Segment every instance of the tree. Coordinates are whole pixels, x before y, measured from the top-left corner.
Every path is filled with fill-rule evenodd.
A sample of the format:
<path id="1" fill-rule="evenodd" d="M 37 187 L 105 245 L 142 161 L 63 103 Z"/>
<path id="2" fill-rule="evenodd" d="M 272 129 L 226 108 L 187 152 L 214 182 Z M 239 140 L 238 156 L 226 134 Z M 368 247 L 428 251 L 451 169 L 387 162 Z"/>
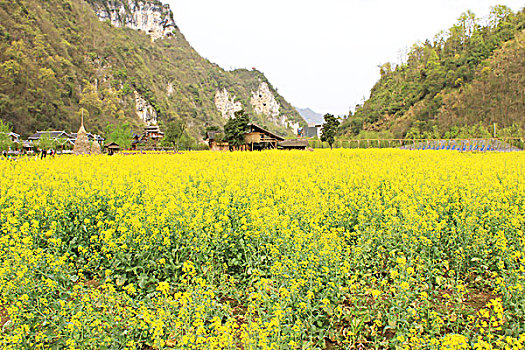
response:
<path id="1" fill-rule="evenodd" d="M 183 134 L 180 139 L 180 145 L 182 149 L 187 150 L 191 150 L 196 148 L 196 144 L 195 139 L 186 133 L 183 133 Z"/>
<path id="2" fill-rule="evenodd" d="M 500 23 L 502 22 L 512 14 L 512 10 L 508 7 L 503 5 L 497 5 L 493 7 L 492 6 L 488 19 L 490 28 L 493 29 L 497 28 Z"/>
<path id="3" fill-rule="evenodd" d="M 105 131 L 108 144 L 113 142 L 119 145 L 121 149 L 127 149 L 131 148 L 132 142 L 132 134 L 131 129 L 128 123 L 121 124 L 113 125 L 108 124 Z"/>
<path id="4" fill-rule="evenodd" d="M 343 125 L 353 136 L 357 136 L 363 130 L 364 122 L 363 118 L 361 117 L 354 117 L 350 114 L 349 118 L 344 121 Z"/>
<path id="5" fill-rule="evenodd" d="M 0 119 L 0 151 L 6 151 L 13 147 L 15 143 L 13 143 L 10 135 L 11 131 L 11 127 L 9 123 L 5 122 Z"/>
<path id="6" fill-rule="evenodd" d="M 186 124 L 181 120 L 177 120 L 172 122 L 168 123 L 163 141 L 163 143 L 171 146 L 177 149 L 183 135 L 184 135 L 186 128 Z"/>
<path id="7" fill-rule="evenodd" d="M 40 138 L 38 141 L 38 147 L 43 150 L 48 151 L 46 150 L 54 149 L 56 145 L 56 141 L 47 133 L 44 133 Z"/>
<path id="8" fill-rule="evenodd" d="M 321 141 L 324 142 L 328 142 L 332 150 L 335 139 L 335 136 L 338 130 L 340 123 L 340 121 L 335 117 L 331 114 L 326 114 L 324 117 L 325 122 L 322 126 L 321 133 L 322 133 L 321 137 Z"/>
<path id="9" fill-rule="evenodd" d="M 243 110 L 235 112 L 234 118 L 230 118 L 226 123 L 224 127 L 224 136 L 225 140 L 229 143 L 230 147 L 234 147 L 237 148 L 244 144 L 244 136 L 248 129 L 248 125 L 250 121 L 248 117 Z"/>
<path id="10" fill-rule="evenodd" d="M 218 141 L 222 141 L 223 139 L 223 131 L 217 126 L 208 126 L 203 133 L 203 135 L 204 139 L 208 139 L 209 135 L 212 134 L 213 134 L 215 140 Z"/>

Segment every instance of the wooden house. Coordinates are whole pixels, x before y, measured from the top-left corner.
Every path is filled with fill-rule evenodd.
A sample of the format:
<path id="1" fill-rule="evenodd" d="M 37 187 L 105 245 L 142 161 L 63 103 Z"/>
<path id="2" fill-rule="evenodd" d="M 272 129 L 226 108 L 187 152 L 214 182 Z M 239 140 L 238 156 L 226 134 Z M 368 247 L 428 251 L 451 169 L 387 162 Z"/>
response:
<path id="1" fill-rule="evenodd" d="M 265 129 L 255 124 L 252 123 L 248 125 L 248 131 L 245 135 L 245 143 L 249 151 L 250 150 L 273 149 L 277 149 L 278 143 L 285 140 L 284 138 Z"/>
<path id="2" fill-rule="evenodd" d="M 160 141 L 163 137 L 164 139 L 164 132 L 161 132 L 159 126 L 157 125 L 149 125 L 144 128 L 144 132 L 142 136 L 143 140 L 145 140 L 145 142 L 151 141 L 156 145 L 158 141 Z"/>
<path id="3" fill-rule="evenodd" d="M 21 141 L 23 153 L 24 152 L 32 153 L 33 152 L 35 148 L 35 144 L 32 143 L 32 142 L 25 140 L 23 140 Z"/>
<path id="4" fill-rule="evenodd" d="M 164 138 L 165 134 L 160 129 L 158 125 L 149 125 L 144 128 L 142 134 L 132 133 L 132 149 L 135 150 L 140 146 L 143 146 L 147 144 L 151 147 L 157 147 L 160 140 Z"/>
<path id="5" fill-rule="evenodd" d="M 227 151 L 229 150 L 229 146 L 228 142 L 223 141 L 223 136 L 224 136 L 222 131 L 211 130 L 206 132 L 206 139 L 208 143 L 209 149 L 212 151 Z"/>
<path id="6" fill-rule="evenodd" d="M 64 131 L 37 131 L 36 133 L 28 137 L 29 144 L 30 142 L 34 147 L 38 145 L 40 141 L 43 137 L 47 137 L 55 143 L 55 147 L 60 148 L 63 152 L 63 150 L 72 148 L 74 144 L 74 140 L 72 135 Z"/>
<path id="7" fill-rule="evenodd" d="M 105 147 L 107 150 L 108 155 L 112 155 L 119 152 L 120 148 L 121 147 L 117 144 L 113 142 L 110 143 L 105 146 Z"/>
<path id="8" fill-rule="evenodd" d="M 19 147 L 20 143 L 20 135 L 13 132 L 6 133 L 2 132 L 0 132 L 0 134 L 5 135 L 7 135 L 8 138 L 10 138 L 11 142 L 15 144 L 16 147 Z"/>
<path id="9" fill-rule="evenodd" d="M 218 141 L 214 140 L 210 140 L 208 141 L 209 149 L 212 151 L 227 151 L 229 150 L 229 146 L 228 142 Z"/>
<path id="10" fill-rule="evenodd" d="M 284 141 L 284 138 L 261 127 L 252 123 L 248 125 L 248 129 L 244 136 L 244 140 L 245 144 L 240 147 L 239 150 L 247 150 L 251 151 L 255 150 L 272 149 L 277 149 L 278 143 Z M 230 150 L 230 146 L 228 142 L 222 141 L 223 137 L 223 133 L 220 131 L 207 131 L 206 137 L 210 150 L 215 151 L 226 151 Z"/>
<path id="11" fill-rule="evenodd" d="M 71 135 L 64 131 L 37 131 L 36 133 L 28 137 L 29 142 L 38 142 L 41 138 L 45 136 L 54 141 L 60 144 L 66 143 L 67 142 L 71 139 Z"/>
<path id="12" fill-rule="evenodd" d="M 15 143 L 19 143 L 20 141 L 20 135 L 13 132 L 9 132 L 8 135 L 11 139 L 12 142 Z"/>

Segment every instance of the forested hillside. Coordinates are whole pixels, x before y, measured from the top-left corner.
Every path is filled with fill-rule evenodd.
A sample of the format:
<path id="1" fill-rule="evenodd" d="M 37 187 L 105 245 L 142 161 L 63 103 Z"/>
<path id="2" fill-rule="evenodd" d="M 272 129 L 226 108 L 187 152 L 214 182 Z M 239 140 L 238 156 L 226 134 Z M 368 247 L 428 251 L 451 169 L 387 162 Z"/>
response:
<path id="1" fill-rule="evenodd" d="M 143 32 L 123 27 L 117 28 L 108 21 L 100 21 L 92 8 L 96 4 L 107 6 L 108 1 L 94 0 L 87 2 L 80 0 L 17 0 L 13 1 L 0 1 L 0 118 L 11 123 L 16 132 L 27 135 L 36 130 L 61 129 L 72 131 L 78 129 L 80 108 L 85 109 L 85 117 L 90 131 L 101 132 L 107 124 L 127 122 L 136 128 L 144 124 L 139 115 L 148 108 L 157 116 L 160 124 L 173 120 L 183 120 L 194 137 L 198 138 L 207 126 L 222 126 L 226 120 L 215 104 L 216 92 L 226 90 L 231 103 L 238 102 L 256 120 L 268 128 L 285 133 L 290 132 L 283 123 L 279 125 L 265 115 L 257 114 L 251 102 L 252 95 L 266 79 L 259 71 L 238 70 L 229 72 L 203 58 L 191 47 L 177 27 L 173 26 L 173 35 L 154 41 Z M 279 104 L 280 120 L 304 123 L 298 113 L 268 84 L 271 92 Z M 135 3 L 159 5 L 159 1 L 141 1 Z M 170 11 L 165 5 L 162 11 Z"/>
<path id="2" fill-rule="evenodd" d="M 456 24 L 446 32 L 438 34 L 433 40 L 414 45 L 405 62 L 398 65 L 387 63 L 381 67 L 381 78 L 373 88 L 370 97 L 363 105 L 357 106 L 354 115 L 349 117 L 342 125 L 342 134 L 348 137 L 407 137 L 412 138 L 465 137 L 488 136 L 495 122 L 498 126 L 499 135 L 522 135 L 525 128 L 525 11 L 514 13 L 505 6 L 493 7 L 488 18 L 479 19 L 471 12 L 464 13 Z"/>

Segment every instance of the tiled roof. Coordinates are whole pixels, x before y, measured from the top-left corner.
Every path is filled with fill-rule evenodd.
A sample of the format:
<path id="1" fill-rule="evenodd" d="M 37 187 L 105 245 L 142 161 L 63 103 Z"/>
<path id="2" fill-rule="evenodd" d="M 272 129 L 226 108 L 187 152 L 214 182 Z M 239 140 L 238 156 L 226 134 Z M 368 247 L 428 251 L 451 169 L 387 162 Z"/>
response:
<path id="1" fill-rule="evenodd" d="M 44 135 L 49 135 L 49 137 L 53 139 L 60 138 L 71 138 L 71 135 L 70 135 L 64 131 L 38 131 L 34 134 L 32 135 L 27 139 L 32 140 L 38 140 Z"/>
<path id="2" fill-rule="evenodd" d="M 256 124 L 250 123 L 252 124 L 248 124 L 248 125 L 252 131 L 261 132 L 267 134 L 276 139 L 282 141 L 284 140 L 284 138 L 263 128 Z"/>
<path id="3" fill-rule="evenodd" d="M 285 140 L 279 143 L 278 145 L 282 147 L 308 147 L 308 145 L 309 145 L 307 140 L 293 139 L 295 140 Z"/>

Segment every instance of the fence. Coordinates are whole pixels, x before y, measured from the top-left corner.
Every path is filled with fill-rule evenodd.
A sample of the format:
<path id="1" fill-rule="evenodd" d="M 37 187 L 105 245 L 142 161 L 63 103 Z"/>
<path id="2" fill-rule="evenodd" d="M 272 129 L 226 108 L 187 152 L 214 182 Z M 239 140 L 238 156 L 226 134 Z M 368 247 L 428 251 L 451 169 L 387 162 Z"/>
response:
<path id="1" fill-rule="evenodd" d="M 525 144 L 525 138 L 515 138 L 465 139 L 364 139 L 336 140 L 333 146 L 334 148 L 357 149 L 390 148 L 396 148 L 410 150 L 445 150 L 468 151 L 477 151 L 481 152 L 494 151 L 504 152 L 523 151 Z M 309 140 L 309 147 L 317 149 L 330 148 L 328 143 L 317 140 Z"/>

